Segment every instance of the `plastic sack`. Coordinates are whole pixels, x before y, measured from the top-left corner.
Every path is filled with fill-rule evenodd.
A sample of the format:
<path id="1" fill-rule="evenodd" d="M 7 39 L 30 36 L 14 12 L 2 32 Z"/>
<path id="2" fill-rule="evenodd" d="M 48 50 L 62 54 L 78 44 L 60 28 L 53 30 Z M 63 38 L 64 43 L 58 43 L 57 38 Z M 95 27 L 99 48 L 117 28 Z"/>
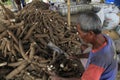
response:
<path id="1" fill-rule="evenodd" d="M 106 7 L 103 7 L 105 15 L 107 13 L 117 13 L 115 14 L 119 13 L 119 10 L 117 6 L 113 5 L 106 5 Z"/>
<path id="2" fill-rule="evenodd" d="M 104 11 L 102 7 L 98 13 L 97 11 L 97 14 L 99 17 L 101 21 L 102 25 L 103 25 L 105 18 Z"/>
<path id="3" fill-rule="evenodd" d="M 104 22 L 105 29 L 115 29 L 119 23 L 119 16 L 115 13 L 106 13 L 105 16 L 105 24 Z"/>
<path id="4" fill-rule="evenodd" d="M 102 1 L 100 0 L 91 0 L 91 3 L 100 3 Z"/>

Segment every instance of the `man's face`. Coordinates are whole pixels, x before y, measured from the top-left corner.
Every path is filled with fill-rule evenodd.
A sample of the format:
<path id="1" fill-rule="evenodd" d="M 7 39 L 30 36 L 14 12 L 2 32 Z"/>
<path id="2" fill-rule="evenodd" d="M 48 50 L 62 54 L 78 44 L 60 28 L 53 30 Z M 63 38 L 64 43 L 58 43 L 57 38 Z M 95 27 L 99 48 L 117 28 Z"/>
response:
<path id="1" fill-rule="evenodd" d="M 77 27 L 78 33 L 80 38 L 83 39 L 84 42 L 89 43 L 91 42 L 91 34 L 90 36 L 89 32 L 85 32 L 81 30 L 80 25 L 77 25 Z"/>

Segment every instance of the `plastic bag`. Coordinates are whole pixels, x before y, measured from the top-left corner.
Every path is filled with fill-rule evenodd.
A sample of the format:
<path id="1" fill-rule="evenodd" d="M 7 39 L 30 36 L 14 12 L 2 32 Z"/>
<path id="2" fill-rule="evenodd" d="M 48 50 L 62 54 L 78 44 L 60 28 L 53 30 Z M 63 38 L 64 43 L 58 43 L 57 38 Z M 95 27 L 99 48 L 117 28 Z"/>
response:
<path id="1" fill-rule="evenodd" d="M 115 29 L 119 23 L 119 16 L 115 13 L 106 13 L 105 16 L 105 24 L 104 22 L 105 29 Z"/>
<path id="2" fill-rule="evenodd" d="M 100 3 L 102 1 L 100 0 L 91 0 L 92 3 Z"/>
<path id="3" fill-rule="evenodd" d="M 97 14 L 99 17 L 101 21 L 102 25 L 103 25 L 105 18 L 104 11 L 102 7 L 99 12 Z"/>

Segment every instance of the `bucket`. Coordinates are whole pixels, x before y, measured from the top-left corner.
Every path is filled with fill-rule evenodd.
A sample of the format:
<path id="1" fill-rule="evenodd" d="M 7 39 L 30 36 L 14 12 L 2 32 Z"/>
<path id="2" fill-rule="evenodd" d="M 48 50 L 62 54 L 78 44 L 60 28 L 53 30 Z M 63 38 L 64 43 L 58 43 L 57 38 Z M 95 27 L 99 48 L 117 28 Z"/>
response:
<path id="1" fill-rule="evenodd" d="M 108 4 L 113 4 L 114 2 L 114 0 L 105 0 L 105 3 Z"/>

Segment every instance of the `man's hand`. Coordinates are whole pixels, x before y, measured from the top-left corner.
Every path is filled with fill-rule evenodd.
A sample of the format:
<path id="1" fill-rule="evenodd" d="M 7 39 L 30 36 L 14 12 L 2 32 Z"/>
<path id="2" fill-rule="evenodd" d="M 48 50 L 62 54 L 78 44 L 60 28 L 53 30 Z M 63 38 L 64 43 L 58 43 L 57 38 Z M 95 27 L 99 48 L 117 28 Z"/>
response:
<path id="1" fill-rule="evenodd" d="M 80 46 L 81 50 L 82 54 L 89 46 L 86 44 L 81 44 L 81 48 Z"/>

